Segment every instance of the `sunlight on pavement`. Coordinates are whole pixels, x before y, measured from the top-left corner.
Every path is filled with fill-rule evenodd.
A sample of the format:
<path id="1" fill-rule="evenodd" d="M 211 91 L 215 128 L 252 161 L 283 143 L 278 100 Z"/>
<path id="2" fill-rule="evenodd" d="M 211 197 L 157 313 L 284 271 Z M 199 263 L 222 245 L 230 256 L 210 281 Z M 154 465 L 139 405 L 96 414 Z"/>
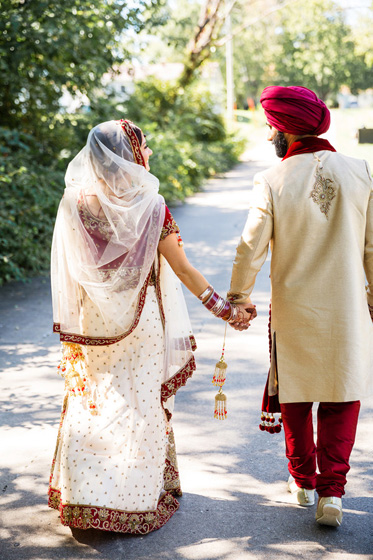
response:
<path id="1" fill-rule="evenodd" d="M 187 560 L 203 560 L 207 558 L 214 559 L 226 559 L 233 558 L 237 559 L 244 558 L 250 558 L 245 550 L 249 543 L 250 539 L 246 538 L 241 539 L 204 539 L 199 543 L 190 546 L 177 549 L 178 553 Z M 239 554 L 241 549 L 242 556 Z"/>

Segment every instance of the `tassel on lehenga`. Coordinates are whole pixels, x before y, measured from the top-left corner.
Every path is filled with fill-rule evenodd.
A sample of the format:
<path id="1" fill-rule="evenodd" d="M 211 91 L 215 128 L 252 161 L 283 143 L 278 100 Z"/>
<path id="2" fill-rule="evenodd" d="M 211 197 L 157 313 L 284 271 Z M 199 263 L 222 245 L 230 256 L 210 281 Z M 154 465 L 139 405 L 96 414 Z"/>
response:
<path id="1" fill-rule="evenodd" d="M 77 344 L 64 342 L 62 345 L 62 356 L 60 364 L 57 366 L 60 374 L 65 380 L 65 390 L 73 396 L 88 397 L 87 384 L 87 380 L 84 373 L 85 365 L 85 357 L 82 351 L 81 346 Z M 96 415 L 98 413 L 96 405 L 90 397 L 88 400 L 88 407 L 92 415 Z"/>
<path id="2" fill-rule="evenodd" d="M 215 397 L 215 401 L 214 418 L 221 420 L 225 420 L 227 417 L 227 397 L 223 392 L 222 388 L 226 380 L 227 365 L 224 359 L 225 345 L 226 333 L 227 325 L 225 325 L 224 339 L 221 358 L 215 365 L 215 371 L 212 382 L 214 385 L 219 387 L 219 391 Z"/>

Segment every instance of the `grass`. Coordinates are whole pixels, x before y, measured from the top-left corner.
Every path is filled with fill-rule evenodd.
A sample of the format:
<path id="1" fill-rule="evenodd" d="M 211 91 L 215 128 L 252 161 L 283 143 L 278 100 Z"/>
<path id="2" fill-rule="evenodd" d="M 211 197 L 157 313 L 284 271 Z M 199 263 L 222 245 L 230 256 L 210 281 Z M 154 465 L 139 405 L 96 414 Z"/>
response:
<path id="1" fill-rule="evenodd" d="M 338 151 L 346 155 L 367 160 L 373 174 L 373 144 L 359 144 L 357 138 L 357 130 L 362 127 L 373 128 L 373 109 L 364 109 L 354 108 L 352 109 L 332 109 L 332 119 L 331 136 L 330 141 Z"/>

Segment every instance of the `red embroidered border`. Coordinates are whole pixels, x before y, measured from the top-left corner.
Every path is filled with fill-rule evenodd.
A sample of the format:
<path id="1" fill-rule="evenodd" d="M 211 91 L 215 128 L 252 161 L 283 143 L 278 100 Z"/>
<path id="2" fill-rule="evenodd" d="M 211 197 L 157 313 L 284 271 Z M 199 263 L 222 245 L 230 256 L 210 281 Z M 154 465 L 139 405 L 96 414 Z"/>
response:
<path id="1" fill-rule="evenodd" d="M 155 281 L 155 287 L 156 297 L 158 304 L 159 309 L 162 322 L 163 328 L 165 328 L 165 315 L 162 301 L 162 297 L 160 285 L 160 280 L 161 262 L 159 258 L 158 261 L 158 268 Z"/>
<path id="2" fill-rule="evenodd" d="M 94 528 L 111 531 L 145 534 L 162 527 L 179 507 L 179 503 L 171 496 L 182 496 L 180 483 L 173 430 L 170 430 L 163 476 L 165 489 L 168 493 L 160 499 L 156 510 L 148 512 L 128 512 L 96 506 L 62 504 L 60 490 L 52 487 L 52 483 L 57 454 L 61 439 L 61 432 L 67 409 L 68 395 L 66 395 L 63 402 L 55 452 L 52 463 L 48 493 L 49 497 L 48 502 L 49 507 L 60 511 L 62 524 L 83 529 Z"/>
<path id="3" fill-rule="evenodd" d="M 190 335 L 189 338 L 189 339 L 191 343 L 191 345 L 192 351 L 196 351 L 197 347 L 196 341 L 194 335 Z"/>
<path id="4" fill-rule="evenodd" d="M 137 307 L 134 320 L 129 330 L 115 337 L 100 338 L 92 337 L 88 337 L 73 333 L 69 333 L 62 331 L 59 323 L 53 323 L 53 332 L 60 334 L 60 340 L 64 342 L 68 342 L 90 346 L 98 346 L 115 344 L 123 339 L 133 332 L 133 331 L 138 325 L 145 302 L 147 289 L 151 278 L 152 268 L 139 294 Z"/>
<path id="5" fill-rule="evenodd" d="M 196 365 L 194 356 L 192 356 L 186 364 L 171 378 L 161 385 L 161 401 L 163 402 L 175 394 L 180 387 L 185 385 L 187 381 L 193 374 L 196 369 Z"/>
<path id="6" fill-rule="evenodd" d="M 174 496 L 182 496 L 182 492 L 180 484 L 179 472 L 177 471 L 168 458 L 166 458 L 165 468 L 164 473 L 164 488 L 170 493 Z"/>
<path id="7" fill-rule="evenodd" d="M 131 126 L 131 122 L 127 120 L 121 119 L 120 124 L 126 135 L 129 139 L 131 146 L 134 158 L 134 162 L 145 167 L 145 162 L 140 149 L 140 144 L 136 135 Z"/>
<path id="8" fill-rule="evenodd" d="M 174 434 L 172 426 L 169 426 L 169 430 L 166 456 L 165 465 L 163 476 L 164 484 L 164 489 L 169 492 L 174 496 L 182 496 L 182 492 L 180 484 L 180 480 L 178 466 L 175 442 Z"/>
<path id="9" fill-rule="evenodd" d="M 57 489 L 49 487 L 48 493 L 49 495 L 48 506 L 52 508 L 60 511 L 62 525 L 83 529 L 93 528 L 108 531 L 137 534 L 145 534 L 158 529 L 164 525 L 179 508 L 179 504 L 175 498 L 168 492 L 160 499 L 156 510 L 152 511 L 136 512 L 129 512 L 103 507 L 89 505 L 71 504 L 63 504 L 61 501 L 61 492 Z"/>
<path id="10" fill-rule="evenodd" d="M 169 235 L 173 233 L 180 233 L 180 230 L 174 219 L 172 217 L 172 221 L 168 221 L 167 224 L 162 227 L 160 239 L 161 241 L 165 239 Z"/>

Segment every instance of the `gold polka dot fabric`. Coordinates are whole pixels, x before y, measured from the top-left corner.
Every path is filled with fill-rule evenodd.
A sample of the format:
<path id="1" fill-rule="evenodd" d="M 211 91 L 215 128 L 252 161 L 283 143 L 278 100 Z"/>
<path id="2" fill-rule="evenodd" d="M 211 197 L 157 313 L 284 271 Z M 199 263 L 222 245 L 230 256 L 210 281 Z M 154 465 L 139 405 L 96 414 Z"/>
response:
<path id="1" fill-rule="evenodd" d="M 157 300 L 155 287 L 149 285 L 145 305 L 138 325 L 134 332 L 118 343 L 102 347 L 85 347 L 87 382 L 97 405 L 98 414 L 93 416 L 82 398 L 66 395 L 50 483 L 50 505 L 60 510 L 62 523 L 84 528 L 90 527 L 127 532 L 144 533 L 158 528 L 164 524 L 178 507 L 178 502 L 164 489 L 180 493 L 175 450 L 173 436 L 162 405 L 160 396 L 164 375 L 165 345 L 164 330 Z M 93 305 L 89 310 L 87 306 L 84 320 L 97 321 L 96 311 Z"/>

